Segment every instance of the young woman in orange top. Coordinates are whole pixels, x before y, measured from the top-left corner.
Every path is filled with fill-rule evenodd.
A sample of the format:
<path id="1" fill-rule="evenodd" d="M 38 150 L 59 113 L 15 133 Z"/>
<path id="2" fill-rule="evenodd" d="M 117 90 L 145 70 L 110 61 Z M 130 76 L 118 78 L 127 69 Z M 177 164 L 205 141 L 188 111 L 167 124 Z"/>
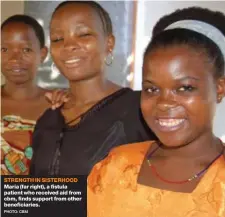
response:
<path id="1" fill-rule="evenodd" d="M 199 8 L 189 8 L 177 11 L 161 19 L 156 25 L 153 32 L 153 37 L 145 52 L 143 68 L 143 87 L 141 101 L 141 107 L 144 118 L 148 125 L 158 137 L 160 141 L 149 141 L 121 146 L 113 149 L 107 158 L 95 165 L 89 177 L 88 184 L 88 217 L 95 217 L 208 217 L 225 217 L 225 160 L 223 155 L 224 147 L 220 139 L 215 137 L 212 130 L 216 104 L 222 101 L 225 91 L 224 65 L 225 53 L 225 30 L 224 26 L 225 16 L 221 13 Z"/>

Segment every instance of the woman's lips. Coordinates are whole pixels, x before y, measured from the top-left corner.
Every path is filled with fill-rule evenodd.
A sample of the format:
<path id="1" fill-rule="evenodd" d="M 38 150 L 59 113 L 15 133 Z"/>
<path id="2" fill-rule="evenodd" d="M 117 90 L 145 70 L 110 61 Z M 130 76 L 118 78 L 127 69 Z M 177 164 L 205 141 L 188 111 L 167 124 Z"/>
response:
<path id="1" fill-rule="evenodd" d="M 72 58 L 64 61 L 64 65 L 68 68 L 72 68 L 76 67 L 80 64 L 81 60 L 81 58 Z"/>
<path id="2" fill-rule="evenodd" d="M 183 126 L 186 121 L 186 119 L 180 118 L 157 118 L 155 121 L 157 127 L 160 131 L 167 132 L 174 131 L 178 130 L 183 127 Z"/>
<path id="3" fill-rule="evenodd" d="M 27 69 L 23 68 L 15 67 L 14 68 L 10 68 L 8 69 L 13 76 L 19 76 L 25 74 L 26 74 Z"/>

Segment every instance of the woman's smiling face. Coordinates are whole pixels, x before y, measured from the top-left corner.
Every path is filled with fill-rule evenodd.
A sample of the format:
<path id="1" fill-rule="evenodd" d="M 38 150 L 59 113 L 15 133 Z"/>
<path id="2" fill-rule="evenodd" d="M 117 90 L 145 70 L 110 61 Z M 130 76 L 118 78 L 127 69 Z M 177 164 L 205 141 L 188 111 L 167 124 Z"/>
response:
<path id="1" fill-rule="evenodd" d="M 212 131 L 212 124 L 216 108 L 218 91 L 218 83 L 214 76 L 214 71 L 213 64 L 209 62 L 207 56 L 202 52 L 197 52 L 197 50 L 186 45 L 171 45 L 163 48 L 159 47 L 147 53 L 144 59 L 143 72 L 143 86 L 141 102 L 142 113 L 147 123 L 164 145 L 169 146 L 181 146 L 187 144 L 203 134 Z"/>
<path id="2" fill-rule="evenodd" d="M 45 58 L 47 53 L 46 49 L 40 47 L 40 43 L 32 27 L 26 24 L 19 22 L 13 22 L 5 25 L 1 31 L 1 68 L 2 72 L 7 80 L 13 83 L 22 84 L 28 81 L 32 81 L 35 77 L 37 72 L 38 67 Z"/>
<path id="3" fill-rule="evenodd" d="M 104 64 L 104 60 L 107 55 L 113 48 L 108 42 L 112 36 L 108 36 L 104 31 L 103 24 L 98 13 L 90 6 L 86 4 L 76 4 L 74 1 L 73 3 L 63 6 L 54 13 L 52 18 L 50 27 L 51 49 L 51 54 L 55 63 L 61 72 L 69 80 L 85 80 L 99 75 L 100 72 L 103 71 Z"/>

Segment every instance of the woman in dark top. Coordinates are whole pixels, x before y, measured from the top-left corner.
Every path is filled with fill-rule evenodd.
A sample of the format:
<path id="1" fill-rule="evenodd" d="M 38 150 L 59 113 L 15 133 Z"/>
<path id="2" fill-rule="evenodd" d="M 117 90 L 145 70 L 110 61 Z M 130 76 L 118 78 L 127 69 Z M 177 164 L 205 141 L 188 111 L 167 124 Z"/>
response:
<path id="1" fill-rule="evenodd" d="M 105 79 L 105 65 L 109 65 L 112 61 L 112 53 L 115 41 L 112 30 L 112 24 L 109 15 L 98 3 L 90 1 L 75 1 L 73 2 L 63 2 L 56 8 L 52 16 L 50 27 L 51 49 L 52 58 L 56 65 L 62 73 L 70 82 L 70 101 L 60 108 L 53 111 L 48 109 L 37 123 L 33 138 L 33 147 L 34 153 L 31 168 L 31 175 L 88 175 L 93 166 L 107 155 L 111 148 L 123 144 L 153 139 L 154 135 L 145 126 L 139 110 L 140 92 L 135 92 L 128 88 L 122 88 Z"/>

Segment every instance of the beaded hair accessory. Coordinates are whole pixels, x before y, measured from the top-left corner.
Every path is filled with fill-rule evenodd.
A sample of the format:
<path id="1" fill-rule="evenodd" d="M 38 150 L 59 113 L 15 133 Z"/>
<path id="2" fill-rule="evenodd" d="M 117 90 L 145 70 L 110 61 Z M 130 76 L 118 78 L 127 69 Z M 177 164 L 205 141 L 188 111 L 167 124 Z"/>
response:
<path id="1" fill-rule="evenodd" d="M 207 37 L 211 40 L 218 46 L 222 53 L 225 61 L 225 37 L 221 31 L 217 28 L 212 25 L 201 21 L 195 20 L 181 20 L 171 24 L 171 25 L 165 28 L 165 30 L 168 30 L 180 28 L 191 30 L 206 36 Z"/>

